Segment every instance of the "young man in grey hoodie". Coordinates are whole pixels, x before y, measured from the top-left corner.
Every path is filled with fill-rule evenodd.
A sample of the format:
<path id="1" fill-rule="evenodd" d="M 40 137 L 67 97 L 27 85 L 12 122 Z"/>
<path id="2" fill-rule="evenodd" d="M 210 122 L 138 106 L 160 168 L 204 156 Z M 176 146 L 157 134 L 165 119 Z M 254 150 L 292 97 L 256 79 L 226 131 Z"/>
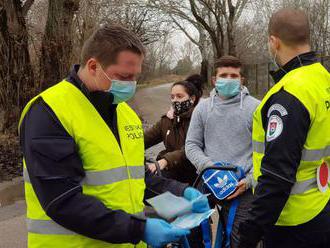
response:
<path id="1" fill-rule="evenodd" d="M 221 211 L 224 217 L 226 223 L 232 199 L 239 197 L 239 205 L 237 209 L 231 236 L 231 247 L 236 247 L 239 240 L 238 228 L 240 223 L 247 217 L 247 210 L 252 199 L 252 122 L 253 114 L 260 101 L 249 95 L 248 89 L 242 85 L 242 81 L 241 69 L 242 65 L 238 58 L 231 56 L 224 56 L 215 62 L 215 76 L 212 81 L 215 88 L 210 92 L 210 97 L 198 104 L 193 113 L 187 135 L 185 146 L 186 157 L 196 166 L 198 172 L 200 172 L 205 168 L 212 166 L 217 162 L 228 162 L 242 167 L 245 173 L 246 177 L 240 181 L 235 192 L 224 201 Z"/>

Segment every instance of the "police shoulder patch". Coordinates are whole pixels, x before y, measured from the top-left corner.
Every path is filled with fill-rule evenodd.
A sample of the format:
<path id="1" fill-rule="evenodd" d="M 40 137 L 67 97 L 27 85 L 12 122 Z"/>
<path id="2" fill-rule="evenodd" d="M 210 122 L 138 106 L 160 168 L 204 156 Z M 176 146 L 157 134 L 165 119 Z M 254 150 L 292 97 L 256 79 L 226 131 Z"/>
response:
<path id="1" fill-rule="evenodd" d="M 280 104 L 273 104 L 269 109 L 267 115 L 268 119 L 272 113 L 272 112 L 276 111 L 280 113 L 281 116 L 285 116 L 289 114 L 288 113 L 286 109 Z"/>
<path id="2" fill-rule="evenodd" d="M 269 119 L 268 124 L 266 136 L 266 141 L 269 142 L 274 140 L 281 135 L 281 134 L 283 130 L 283 122 L 280 116 L 276 115 L 271 115 Z"/>

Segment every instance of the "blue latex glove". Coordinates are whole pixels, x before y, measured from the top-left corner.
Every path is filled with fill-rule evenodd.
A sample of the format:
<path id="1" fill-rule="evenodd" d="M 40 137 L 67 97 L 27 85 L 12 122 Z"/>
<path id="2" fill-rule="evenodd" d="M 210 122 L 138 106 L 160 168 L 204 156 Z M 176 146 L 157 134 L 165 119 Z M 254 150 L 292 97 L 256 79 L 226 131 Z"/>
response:
<path id="1" fill-rule="evenodd" d="M 187 235 L 191 232 L 190 231 L 185 229 L 181 229 L 174 227 L 167 222 L 161 219 L 152 218 L 148 218 L 146 222 L 145 230 L 144 235 L 144 239 L 143 239 L 145 242 L 153 247 L 162 247 L 169 243 L 180 240 L 183 236 Z"/>
<path id="2" fill-rule="evenodd" d="M 190 201 L 193 202 L 192 211 L 196 213 L 202 213 L 207 211 L 210 210 L 207 197 L 202 194 L 202 193 L 194 188 L 190 187 L 189 187 L 185 189 L 184 194 L 184 198 L 185 198 Z"/>

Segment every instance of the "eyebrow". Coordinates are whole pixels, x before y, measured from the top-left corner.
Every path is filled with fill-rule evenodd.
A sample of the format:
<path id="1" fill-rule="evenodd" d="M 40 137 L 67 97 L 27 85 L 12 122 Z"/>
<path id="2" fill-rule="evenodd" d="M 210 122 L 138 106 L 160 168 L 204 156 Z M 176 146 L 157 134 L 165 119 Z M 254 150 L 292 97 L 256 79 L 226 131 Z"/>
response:
<path id="1" fill-rule="evenodd" d="M 238 76 L 241 74 L 231 73 L 222 73 L 218 74 L 219 76 L 228 75 L 234 76 Z"/>

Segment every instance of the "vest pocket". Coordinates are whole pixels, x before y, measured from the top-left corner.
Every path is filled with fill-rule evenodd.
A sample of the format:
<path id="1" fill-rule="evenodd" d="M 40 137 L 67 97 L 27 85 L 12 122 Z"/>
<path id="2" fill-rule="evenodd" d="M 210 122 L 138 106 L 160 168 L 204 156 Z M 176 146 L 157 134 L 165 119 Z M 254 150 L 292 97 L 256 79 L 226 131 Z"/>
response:
<path id="1" fill-rule="evenodd" d="M 76 151 L 76 146 L 74 140 L 70 137 L 56 137 L 49 136 L 47 137 L 40 137 L 32 139 L 32 143 L 31 147 L 33 156 L 33 163 L 29 165 L 35 176 L 51 178 L 64 177 L 77 176 L 77 174 L 83 173 L 83 169 L 81 160 L 78 153 Z"/>
<path id="2" fill-rule="evenodd" d="M 43 137 L 39 138 L 36 138 L 32 139 L 32 150 L 57 162 L 74 153 L 75 149 L 75 145 L 74 140 L 70 137 Z"/>

